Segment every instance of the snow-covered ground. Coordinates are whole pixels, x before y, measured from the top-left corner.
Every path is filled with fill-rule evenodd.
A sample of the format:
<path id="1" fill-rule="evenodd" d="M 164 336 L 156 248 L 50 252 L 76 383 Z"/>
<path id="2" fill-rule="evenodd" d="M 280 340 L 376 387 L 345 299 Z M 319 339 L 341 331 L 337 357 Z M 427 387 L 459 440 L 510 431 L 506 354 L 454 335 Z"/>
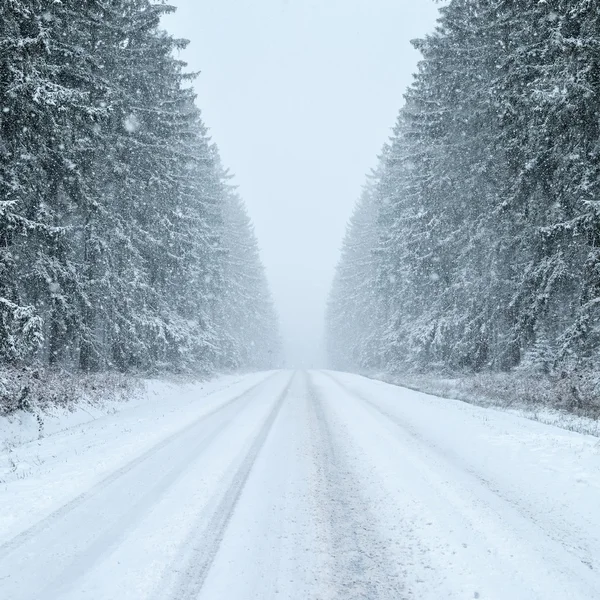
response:
<path id="1" fill-rule="evenodd" d="M 353 375 L 327 372 L 281 372 L 224 378 L 201 386 L 154 385 L 153 394 L 121 411 L 76 424 L 43 439 L 0 450 L 0 599 L 5 600 L 186 600 L 241 600 L 277 598 L 299 600 L 417 599 L 592 600 L 600 596 L 600 446 L 597 439 L 489 409 L 426 395 Z"/>
<path id="2" fill-rule="evenodd" d="M 513 373 L 489 373 L 466 376 L 462 378 L 445 378 L 427 374 L 408 374 L 404 376 L 391 375 L 387 373 L 365 373 L 367 377 L 443 398 L 450 398 L 489 408 L 505 411 L 523 417 L 579 433 L 600 437 L 600 421 L 595 418 L 576 413 L 576 409 L 568 410 L 563 398 L 561 407 L 557 401 L 564 391 L 564 387 L 552 389 L 552 394 L 548 394 L 548 388 L 553 382 L 543 375 L 539 384 L 531 381 L 535 378 L 529 375 L 521 379 Z M 592 413 L 596 411 L 595 406 L 589 406 L 585 412 Z M 589 389 L 582 395 L 593 394 Z M 536 403 L 531 402 L 532 398 L 538 399 Z"/>

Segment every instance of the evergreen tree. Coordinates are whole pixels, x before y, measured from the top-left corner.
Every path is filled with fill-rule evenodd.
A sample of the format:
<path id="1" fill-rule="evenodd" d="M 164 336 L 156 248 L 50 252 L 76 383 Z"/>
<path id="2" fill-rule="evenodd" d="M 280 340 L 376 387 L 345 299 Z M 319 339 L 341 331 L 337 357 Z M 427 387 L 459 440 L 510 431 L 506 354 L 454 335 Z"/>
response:
<path id="1" fill-rule="evenodd" d="M 223 278 L 225 282 L 221 316 L 223 333 L 227 336 L 222 346 L 231 350 L 225 355 L 226 362 L 223 366 L 228 368 L 241 367 L 245 369 L 262 370 L 273 368 L 281 363 L 281 350 L 276 316 L 259 253 L 258 245 L 251 222 L 244 206 L 234 189 L 229 188 L 225 197 L 223 215 L 223 246 L 225 257 Z"/>
<path id="2" fill-rule="evenodd" d="M 197 371 L 206 373 L 227 366 L 266 367 L 275 338 L 276 320 L 247 218 L 232 218 L 230 187 L 200 114 L 190 84 L 193 78 L 176 54 L 188 43 L 170 36 L 160 28 L 161 16 L 173 8 L 150 0 L 66 0 L 49 4 L 36 0 L 8 0 L 1 6 L 0 33 L 0 360 L 5 363 L 36 363 L 87 370 Z M 247 307 L 239 298 L 231 303 L 230 284 L 245 281 L 242 292 L 254 301 Z M 243 323 L 248 333 L 240 338 L 233 335 L 232 322 Z M 231 256 L 247 251 L 247 261 L 233 269 Z"/>
<path id="3" fill-rule="evenodd" d="M 376 358 L 370 354 L 376 350 L 377 341 L 381 333 L 379 326 L 382 321 L 377 300 L 377 254 L 375 250 L 378 244 L 377 233 L 377 207 L 374 186 L 375 176 L 365 187 L 349 224 L 343 245 L 342 256 L 336 274 L 327 309 L 327 337 L 332 364 L 336 369 L 351 371 L 376 365 Z"/>
<path id="4" fill-rule="evenodd" d="M 334 324 L 369 301 L 384 323 L 377 332 L 375 367 L 390 369 L 460 370 L 505 369 L 542 362 L 547 370 L 598 363 L 599 335 L 598 171 L 600 48 L 597 9 L 588 1 L 551 0 L 541 3 L 501 0 L 453 0 L 441 10 L 437 31 L 415 43 L 423 57 L 380 166 L 376 184 L 377 210 L 377 241 L 371 246 L 378 259 L 369 262 L 369 275 L 377 281 L 375 301 L 363 292 L 349 298 L 350 307 L 336 300 L 330 311 L 330 345 L 345 348 L 353 335 Z M 352 243 L 347 237 L 332 295 L 339 295 L 340 279 L 360 273 L 348 253 Z M 353 238 L 364 234 L 366 225 L 352 223 Z"/>

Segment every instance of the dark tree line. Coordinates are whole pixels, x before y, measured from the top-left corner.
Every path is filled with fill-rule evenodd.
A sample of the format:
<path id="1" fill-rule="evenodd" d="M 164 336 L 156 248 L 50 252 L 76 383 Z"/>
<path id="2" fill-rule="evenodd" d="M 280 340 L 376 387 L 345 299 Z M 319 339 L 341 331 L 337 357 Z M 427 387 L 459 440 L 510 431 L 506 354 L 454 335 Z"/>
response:
<path id="1" fill-rule="evenodd" d="M 195 103 L 191 76 L 176 55 L 186 44 L 162 31 L 159 20 L 170 7 L 150 0 L 3 0 L 0 4 L 0 362 L 9 365 L 38 363 L 86 370 L 158 371 L 207 370 L 234 367 L 266 368 L 279 359 L 277 325 L 251 225 L 212 144 Z"/>
<path id="2" fill-rule="evenodd" d="M 596 2 L 588 0 L 451 0 L 441 11 L 436 32 L 414 43 L 423 55 L 413 84 L 408 90 L 395 127 L 350 223 L 328 308 L 328 339 L 333 366 L 344 369 L 491 370 L 528 369 L 549 372 L 600 368 L 600 11 Z"/>

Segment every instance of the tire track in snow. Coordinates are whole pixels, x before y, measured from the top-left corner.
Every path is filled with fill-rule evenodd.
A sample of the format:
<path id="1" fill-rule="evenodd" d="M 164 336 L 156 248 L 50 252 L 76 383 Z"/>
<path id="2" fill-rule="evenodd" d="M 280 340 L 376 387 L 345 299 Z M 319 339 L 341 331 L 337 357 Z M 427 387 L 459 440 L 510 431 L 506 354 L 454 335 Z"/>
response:
<path id="1" fill-rule="evenodd" d="M 227 430 L 228 425 L 236 418 L 237 414 L 232 412 L 218 422 L 216 427 L 207 434 L 190 444 L 180 461 L 174 463 L 168 471 L 161 476 L 130 506 L 104 531 L 87 546 L 84 551 L 75 554 L 72 560 L 59 573 L 55 573 L 52 582 L 44 588 L 40 594 L 40 598 L 57 598 L 76 587 L 79 580 L 99 561 L 117 547 L 121 541 L 127 537 L 128 532 L 134 529 L 160 500 L 163 495 L 198 461 L 215 440 Z M 219 411 L 219 415 L 211 415 L 215 417 L 220 416 L 225 411 Z"/>
<path id="2" fill-rule="evenodd" d="M 316 453 L 319 486 L 324 497 L 319 504 L 324 513 L 322 523 L 326 530 L 324 544 L 325 553 L 329 553 L 329 568 L 325 569 L 327 581 L 320 581 L 321 593 L 318 600 L 402 600 L 413 596 L 406 589 L 397 565 L 391 563 L 389 558 L 392 554 L 386 540 L 382 539 L 374 524 L 374 519 L 367 503 L 361 495 L 359 482 L 355 479 L 348 463 L 335 444 L 323 400 L 307 375 L 307 392 L 312 409 L 312 420 L 311 427 L 314 440 L 313 445 Z"/>
<path id="3" fill-rule="evenodd" d="M 166 571 L 166 580 L 152 596 L 153 600 L 164 600 L 169 597 L 175 600 L 198 600 L 205 582 L 220 547 L 230 521 L 258 456 L 261 451 L 287 397 L 295 376 L 292 377 L 278 398 L 249 449 L 237 467 L 229 484 L 223 493 L 215 497 L 212 504 L 215 508 L 210 512 L 210 516 L 204 514 L 193 528 L 183 546 L 183 550 Z"/>
<path id="4" fill-rule="evenodd" d="M 88 490 L 77 496 L 16 536 L 0 545 L 0 561 L 6 557 L 65 517 L 87 501 L 146 461 L 153 458 L 159 452 L 172 444 L 205 421 L 235 404 L 246 399 L 257 389 L 276 377 L 276 373 L 247 389 L 221 405 L 196 419 L 189 424 L 165 438 L 151 447 L 143 453 L 108 475 Z"/>
<path id="5" fill-rule="evenodd" d="M 588 586 L 588 593 L 595 596 L 599 590 L 594 589 L 595 578 L 588 576 L 589 572 L 594 570 L 594 555 L 586 549 L 564 538 L 568 535 L 556 529 L 556 523 L 545 526 L 541 518 L 517 500 L 507 495 L 493 482 L 475 469 L 464 463 L 451 449 L 443 448 L 422 434 L 414 427 L 363 394 L 352 389 L 337 379 L 334 374 L 327 371 L 319 372 L 335 383 L 344 393 L 365 405 L 370 410 L 386 419 L 398 430 L 420 448 L 419 456 L 424 457 L 429 456 L 433 463 L 444 466 L 444 472 L 453 469 L 473 480 L 476 489 L 480 486 L 482 493 L 490 498 L 481 497 L 480 492 L 473 496 L 474 500 L 481 505 L 484 510 L 495 516 L 499 523 L 503 523 L 506 512 L 493 505 L 500 502 L 517 516 L 527 528 L 535 529 L 549 540 L 562 548 L 566 552 L 567 562 L 555 563 L 555 570 L 569 575 L 574 581 L 579 580 L 583 585 Z M 582 571 L 579 567 L 578 562 L 586 568 Z M 528 537 L 524 535 L 523 540 L 527 541 Z"/>

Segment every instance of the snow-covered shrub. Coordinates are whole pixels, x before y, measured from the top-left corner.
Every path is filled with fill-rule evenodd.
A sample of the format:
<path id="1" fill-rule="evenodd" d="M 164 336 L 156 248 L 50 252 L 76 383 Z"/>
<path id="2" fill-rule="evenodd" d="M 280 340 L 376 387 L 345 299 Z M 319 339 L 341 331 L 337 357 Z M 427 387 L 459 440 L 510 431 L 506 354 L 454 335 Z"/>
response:
<path id="1" fill-rule="evenodd" d="M 58 407 L 70 409 L 80 402 L 99 403 L 110 400 L 128 400 L 141 385 L 138 379 L 114 373 L 90 374 L 73 373 L 69 372 L 26 368 L 1 368 L 0 373 L 0 416 L 8 416 L 18 411 L 25 411 L 38 414 L 54 407 Z"/>
<path id="2" fill-rule="evenodd" d="M 551 409 L 597 420 L 600 419 L 600 375 L 593 371 L 574 371 L 548 375 L 515 370 L 511 372 L 500 373 L 464 374 L 447 377 L 425 374 L 419 374 L 377 377 L 420 391 L 448 398 L 456 399 L 482 406 L 494 406 L 527 410 Z"/>

